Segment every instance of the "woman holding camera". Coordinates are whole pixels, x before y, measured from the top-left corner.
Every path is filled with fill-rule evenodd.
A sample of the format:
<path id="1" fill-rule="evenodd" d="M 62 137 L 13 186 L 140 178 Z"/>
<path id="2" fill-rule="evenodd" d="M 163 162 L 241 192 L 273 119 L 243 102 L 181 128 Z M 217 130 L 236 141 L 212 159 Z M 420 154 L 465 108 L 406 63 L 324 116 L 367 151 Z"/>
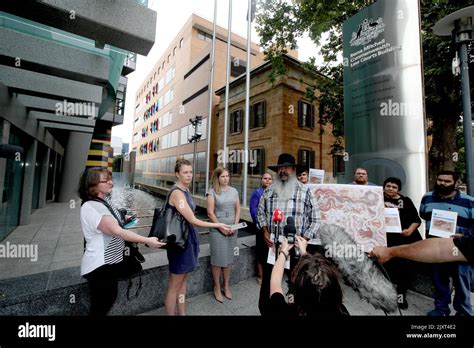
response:
<path id="1" fill-rule="evenodd" d="M 290 279 L 289 297 L 291 298 L 290 303 L 286 303 L 281 285 L 284 271 L 284 263 L 288 259 L 290 249 L 294 246 L 289 244 L 285 237 L 280 247 L 279 253 L 272 271 L 270 285 L 270 298 L 269 311 L 276 315 L 285 316 L 344 316 L 349 314 L 343 303 L 343 294 L 339 282 L 337 269 L 327 260 L 319 254 L 310 255 L 306 253 L 307 241 L 299 235 L 296 235 L 296 246 L 299 248 L 301 256 L 291 274 Z"/>

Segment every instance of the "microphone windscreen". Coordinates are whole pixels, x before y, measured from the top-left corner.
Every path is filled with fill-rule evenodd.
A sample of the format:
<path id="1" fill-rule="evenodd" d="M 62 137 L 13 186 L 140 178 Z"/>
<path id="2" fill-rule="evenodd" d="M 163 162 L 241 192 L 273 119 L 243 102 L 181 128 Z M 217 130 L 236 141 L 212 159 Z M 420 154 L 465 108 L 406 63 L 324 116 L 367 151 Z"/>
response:
<path id="1" fill-rule="evenodd" d="M 325 224 L 319 230 L 322 244 L 325 249 L 325 256 L 331 258 L 335 262 L 349 284 L 359 295 L 363 299 L 367 301 L 377 309 L 381 309 L 386 312 L 394 312 L 397 308 L 397 294 L 393 284 L 384 276 L 375 263 L 375 261 L 371 259 L 363 252 L 363 248 L 355 243 L 352 237 L 340 226 Z"/>
<path id="2" fill-rule="evenodd" d="M 279 209 L 275 209 L 275 212 L 274 210 L 272 221 L 275 222 L 282 222 L 283 220 L 283 214 L 281 210 Z"/>
<path id="3" fill-rule="evenodd" d="M 285 234 L 291 233 L 296 234 L 296 228 L 294 219 L 292 216 L 288 216 L 290 217 L 287 217 L 287 222 L 285 226 L 284 227 Z"/>
<path id="4" fill-rule="evenodd" d="M 287 225 L 295 225 L 295 221 L 293 217 L 292 216 L 288 216 L 287 219 Z"/>

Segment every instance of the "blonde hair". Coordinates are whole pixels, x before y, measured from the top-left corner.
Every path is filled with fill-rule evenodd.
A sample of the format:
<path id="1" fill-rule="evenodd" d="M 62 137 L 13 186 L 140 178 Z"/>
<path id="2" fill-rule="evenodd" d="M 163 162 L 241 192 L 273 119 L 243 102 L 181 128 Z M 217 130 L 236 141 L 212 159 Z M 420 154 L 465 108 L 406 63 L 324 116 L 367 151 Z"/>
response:
<path id="1" fill-rule="evenodd" d="M 230 177 L 230 172 L 227 168 L 221 167 L 217 167 L 214 171 L 213 173 L 211 183 L 212 181 L 212 187 L 216 193 L 216 194 L 220 195 L 222 191 L 221 192 L 221 188 L 218 178 L 225 172 L 227 172 L 229 175 Z"/>

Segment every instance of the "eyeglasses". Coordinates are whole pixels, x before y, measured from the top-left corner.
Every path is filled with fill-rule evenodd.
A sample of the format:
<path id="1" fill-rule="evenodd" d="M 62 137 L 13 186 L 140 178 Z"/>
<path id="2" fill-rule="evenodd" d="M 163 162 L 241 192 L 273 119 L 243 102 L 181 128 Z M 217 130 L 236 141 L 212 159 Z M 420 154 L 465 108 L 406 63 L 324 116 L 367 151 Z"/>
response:
<path id="1" fill-rule="evenodd" d="M 100 181 L 97 183 L 104 183 L 113 182 L 113 180 L 111 179 L 109 179 L 104 181 Z"/>

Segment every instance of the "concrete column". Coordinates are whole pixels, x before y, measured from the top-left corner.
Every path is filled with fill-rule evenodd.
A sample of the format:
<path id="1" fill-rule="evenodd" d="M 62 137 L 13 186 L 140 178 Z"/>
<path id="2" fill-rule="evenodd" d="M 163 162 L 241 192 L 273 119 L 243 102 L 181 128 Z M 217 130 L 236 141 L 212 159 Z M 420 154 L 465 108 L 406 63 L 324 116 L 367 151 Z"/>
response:
<path id="1" fill-rule="evenodd" d="M 35 169 L 35 165 L 37 152 L 37 148 L 38 144 L 37 140 L 33 140 L 32 144 L 29 147 L 26 152 L 25 160 L 24 165 L 25 166 L 22 191 L 22 198 L 20 214 L 20 225 L 27 225 L 30 221 L 30 217 L 32 209 L 32 201 L 34 181 Z"/>
<path id="2" fill-rule="evenodd" d="M 51 150 L 49 147 L 46 151 L 42 164 L 42 168 L 40 182 L 39 195 L 38 208 L 40 209 L 44 207 L 46 203 L 46 196 L 48 180 L 49 168 L 49 162 Z"/>
<path id="3" fill-rule="evenodd" d="M 134 179 L 136 167 L 136 153 L 137 152 L 133 151 L 129 153 L 129 171 L 128 175 L 129 183 L 130 187 L 134 188 Z"/>
<path id="4" fill-rule="evenodd" d="M 84 171 L 92 138 L 92 134 L 71 131 L 68 140 L 67 146 L 63 157 L 62 178 L 57 201 L 60 202 L 69 202 L 71 199 L 76 201 L 78 197 L 77 192 L 78 185 L 81 173 Z"/>
<path id="5" fill-rule="evenodd" d="M 0 119 L 0 130 L 1 128 L 2 132 L 0 135 L 0 144 L 8 144 L 9 140 L 10 128 L 10 122 L 4 119 Z M 3 192 L 3 189 L 5 174 L 6 163 L 7 159 L 5 158 L 0 158 L 0 199 L 1 201 L 1 196 Z"/>

